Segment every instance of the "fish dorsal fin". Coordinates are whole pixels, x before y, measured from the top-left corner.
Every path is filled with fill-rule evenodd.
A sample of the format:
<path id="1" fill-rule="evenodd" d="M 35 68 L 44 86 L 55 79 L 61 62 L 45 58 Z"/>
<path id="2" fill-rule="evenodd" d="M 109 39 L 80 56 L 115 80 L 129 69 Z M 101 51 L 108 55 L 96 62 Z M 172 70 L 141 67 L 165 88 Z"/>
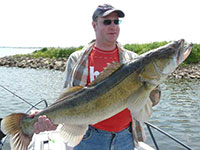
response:
<path id="1" fill-rule="evenodd" d="M 67 98 L 68 97 L 72 96 L 73 94 L 74 93 L 82 89 L 84 87 L 82 86 L 77 86 L 73 87 L 65 88 L 62 92 L 59 97 L 56 101 L 57 102 L 59 102 Z"/>
<path id="2" fill-rule="evenodd" d="M 115 62 L 111 64 L 109 62 L 107 66 L 107 67 L 104 68 L 104 69 L 98 76 L 95 80 L 88 85 L 89 87 L 92 86 L 93 86 L 99 83 L 104 80 L 120 68 L 122 68 L 120 67 L 124 64 Z"/>

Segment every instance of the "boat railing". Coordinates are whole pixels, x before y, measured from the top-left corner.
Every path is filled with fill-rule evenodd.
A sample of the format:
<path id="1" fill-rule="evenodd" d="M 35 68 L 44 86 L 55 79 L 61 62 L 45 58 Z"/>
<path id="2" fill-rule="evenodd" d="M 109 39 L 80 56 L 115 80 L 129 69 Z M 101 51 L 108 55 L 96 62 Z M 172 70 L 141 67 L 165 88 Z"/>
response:
<path id="1" fill-rule="evenodd" d="M 26 112 L 26 113 L 30 112 L 33 108 L 37 108 L 38 110 L 37 106 L 42 103 L 44 103 L 45 107 L 44 105 L 44 108 L 48 107 L 48 104 L 46 100 L 44 99 L 43 99 L 37 103 L 29 108 Z"/>
<path id="2" fill-rule="evenodd" d="M 173 136 L 167 133 L 161 129 L 156 126 L 151 124 L 152 123 L 146 122 L 145 123 L 146 125 L 148 130 L 153 142 L 156 149 L 157 150 L 159 150 L 159 146 L 158 145 L 151 129 L 152 128 L 156 130 L 162 134 L 168 137 L 185 148 L 185 149 L 192 150 L 191 148 L 179 140 Z"/>

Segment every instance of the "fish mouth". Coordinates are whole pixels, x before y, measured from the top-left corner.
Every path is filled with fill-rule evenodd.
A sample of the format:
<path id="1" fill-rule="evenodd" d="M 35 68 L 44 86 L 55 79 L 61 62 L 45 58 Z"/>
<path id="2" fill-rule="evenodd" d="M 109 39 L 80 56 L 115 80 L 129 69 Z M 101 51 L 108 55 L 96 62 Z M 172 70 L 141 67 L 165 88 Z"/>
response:
<path id="1" fill-rule="evenodd" d="M 191 43 L 189 44 L 184 42 L 186 41 L 182 40 L 180 41 L 181 43 L 180 44 L 180 48 L 177 52 L 176 58 L 177 62 L 177 65 L 181 64 L 183 61 L 187 59 L 191 52 L 193 44 Z"/>
<path id="2" fill-rule="evenodd" d="M 192 49 L 193 44 L 191 43 L 192 44 L 187 44 L 183 54 L 184 56 L 184 60 L 183 61 L 188 57 Z"/>

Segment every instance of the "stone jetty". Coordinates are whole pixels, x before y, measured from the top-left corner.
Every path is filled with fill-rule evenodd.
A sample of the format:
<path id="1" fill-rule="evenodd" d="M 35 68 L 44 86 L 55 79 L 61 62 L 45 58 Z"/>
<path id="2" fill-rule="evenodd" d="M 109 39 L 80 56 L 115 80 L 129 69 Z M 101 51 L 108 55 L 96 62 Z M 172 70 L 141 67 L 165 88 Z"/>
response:
<path id="1" fill-rule="evenodd" d="M 4 57 L 0 58 L 0 66 L 13 67 L 25 68 L 42 69 L 58 70 L 63 71 L 65 70 L 65 66 L 66 64 L 67 58 L 63 59 L 58 59 L 42 58 L 24 57 L 18 57 L 6 56 L 8 57 Z"/>
<path id="2" fill-rule="evenodd" d="M 30 56 L 31 57 L 20 57 L 6 56 L 8 57 L 4 57 L 0 58 L 0 66 L 13 67 L 26 68 L 43 69 L 47 69 L 63 71 L 65 70 L 65 66 L 67 61 L 67 58 L 54 59 L 46 58 L 34 58 Z M 192 65 L 184 66 L 180 66 L 168 77 L 173 78 L 200 79 L 200 64 L 196 64 Z"/>

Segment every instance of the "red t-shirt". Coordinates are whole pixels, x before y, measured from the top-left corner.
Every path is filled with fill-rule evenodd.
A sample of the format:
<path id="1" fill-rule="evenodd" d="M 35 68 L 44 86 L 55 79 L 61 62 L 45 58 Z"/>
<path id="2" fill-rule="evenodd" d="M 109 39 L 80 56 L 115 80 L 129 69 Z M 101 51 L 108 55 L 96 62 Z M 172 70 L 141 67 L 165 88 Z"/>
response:
<path id="1" fill-rule="evenodd" d="M 107 65 L 107 63 L 119 62 L 119 54 L 117 46 L 114 50 L 107 51 L 98 49 L 97 47 L 94 47 L 89 56 L 88 68 L 89 72 L 88 79 L 87 83 L 89 84 L 91 82 L 98 76 L 100 72 L 104 70 L 104 69 Z M 130 123 L 132 120 L 131 115 L 129 109 L 124 109 L 124 110 L 113 116 L 94 125 L 93 125 L 94 127 L 99 129 L 108 131 L 113 132 L 118 132 L 128 127 Z"/>

